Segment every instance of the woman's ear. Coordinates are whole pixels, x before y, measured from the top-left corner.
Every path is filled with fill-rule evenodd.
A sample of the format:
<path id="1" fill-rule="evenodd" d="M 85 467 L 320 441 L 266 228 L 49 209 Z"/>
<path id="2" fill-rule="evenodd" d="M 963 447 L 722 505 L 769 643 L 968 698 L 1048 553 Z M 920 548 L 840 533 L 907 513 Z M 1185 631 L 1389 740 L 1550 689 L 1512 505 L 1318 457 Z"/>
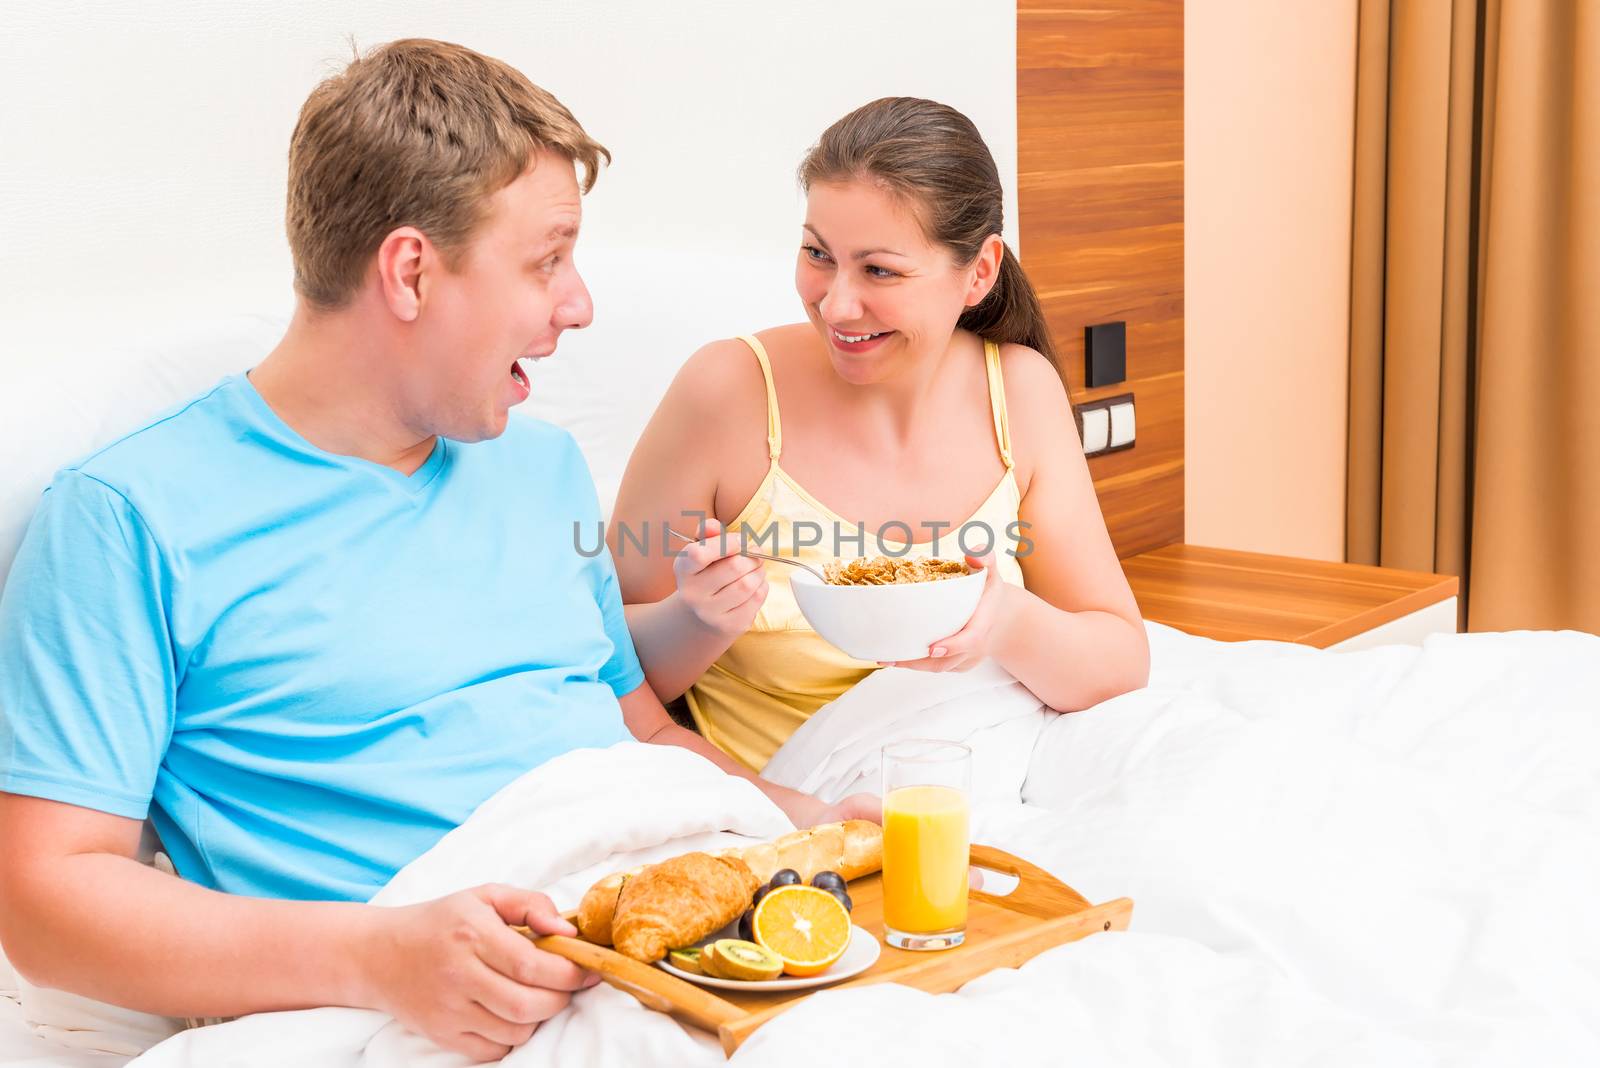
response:
<path id="1" fill-rule="evenodd" d="M 432 249 L 425 235 L 414 227 L 402 226 L 389 233 L 380 245 L 376 258 L 378 278 L 384 301 L 394 316 L 409 323 L 417 318 L 423 299 L 423 267 L 425 259 L 431 258 Z"/>
<path id="2" fill-rule="evenodd" d="M 992 233 L 985 240 L 972 266 L 973 276 L 966 295 L 965 305 L 973 308 L 985 299 L 998 281 L 1005 248 L 1002 238 Z"/>

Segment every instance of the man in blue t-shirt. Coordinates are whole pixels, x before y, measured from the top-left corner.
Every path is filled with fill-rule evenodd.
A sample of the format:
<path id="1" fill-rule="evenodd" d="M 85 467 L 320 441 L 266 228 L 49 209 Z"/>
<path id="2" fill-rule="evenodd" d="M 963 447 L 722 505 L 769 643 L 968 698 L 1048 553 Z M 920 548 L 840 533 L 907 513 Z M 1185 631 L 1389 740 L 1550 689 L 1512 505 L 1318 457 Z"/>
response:
<path id="1" fill-rule="evenodd" d="M 506 925 L 575 934 L 541 894 L 486 885 L 408 909 L 361 904 L 393 875 L 517 775 L 564 751 L 629 739 L 687 746 L 735 774 L 750 773 L 669 718 L 645 681 L 626 628 L 609 555 L 579 553 L 572 532 L 600 518 L 589 473 L 569 435 L 507 414 L 529 391 L 519 360 L 550 356 L 562 331 L 588 325 L 592 305 L 572 262 L 582 199 L 605 152 L 557 101 L 502 63 L 439 41 L 401 41 L 376 49 L 312 92 L 290 143 L 288 224 L 299 306 L 285 338 L 261 363 L 59 473 L 43 497 L 0 599 L 0 942 L 18 970 L 38 982 L 162 1015 L 213 1016 L 326 1004 L 378 1007 L 443 1044 L 480 1058 L 503 1055 L 595 978 L 536 948 Z M 871 798 L 833 805 L 756 781 L 799 824 L 871 814 Z M 141 823 L 149 815 L 182 880 L 136 863 Z"/>

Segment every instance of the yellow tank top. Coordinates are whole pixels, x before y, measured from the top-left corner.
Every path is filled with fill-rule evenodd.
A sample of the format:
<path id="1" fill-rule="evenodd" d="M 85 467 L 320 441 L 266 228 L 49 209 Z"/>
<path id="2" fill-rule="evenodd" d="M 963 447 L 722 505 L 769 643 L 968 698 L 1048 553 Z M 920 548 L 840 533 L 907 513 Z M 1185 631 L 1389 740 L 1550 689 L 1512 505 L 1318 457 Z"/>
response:
<path id="1" fill-rule="evenodd" d="M 807 718 L 877 668 L 873 663 L 851 658 L 820 637 L 805 620 L 793 597 L 786 565 L 766 563 L 769 596 L 751 625 L 684 695 L 693 718 L 702 736 L 745 765 L 758 772 Z M 780 466 L 782 438 L 778 404 L 768 356 L 757 337 L 743 336 L 761 366 L 766 391 L 770 466 L 762 483 L 728 528 L 735 531 L 745 524 L 764 537 L 775 527 L 782 552 L 817 566 L 837 558 L 833 548 L 835 524 L 849 535 L 861 530 L 860 524 L 843 520 L 792 479 Z M 996 438 L 1005 473 L 991 494 L 965 522 L 940 534 L 939 556 L 957 555 L 956 530 L 967 523 L 984 523 L 998 538 L 998 568 L 1003 579 L 1021 587 L 1024 578 L 1016 558 L 1004 552 L 1018 517 L 1021 496 L 1014 471 L 998 344 L 985 342 L 987 380 Z M 825 533 L 821 544 L 796 550 L 795 525 L 803 522 L 818 525 Z M 934 555 L 932 542 L 908 543 L 882 537 L 883 547 L 911 556 Z M 862 554 L 874 553 L 878 539 L 868 530 Z M 975 533 L 969 545 L 982 541 Z"/>

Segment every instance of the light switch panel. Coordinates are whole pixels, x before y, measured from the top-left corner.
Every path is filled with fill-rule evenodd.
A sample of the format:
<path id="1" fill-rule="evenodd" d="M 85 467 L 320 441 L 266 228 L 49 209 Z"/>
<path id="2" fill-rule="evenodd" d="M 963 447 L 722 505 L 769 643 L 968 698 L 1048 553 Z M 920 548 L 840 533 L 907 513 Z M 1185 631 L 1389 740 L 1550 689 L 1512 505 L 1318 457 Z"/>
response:
<path id="1" fill-rule="evenodd" d="M 1110 420 L 1108 410 L 1104 408 L 1082 411 L 1082 426 L 1083 448 L 1086 455 L 1091 455 L 1107 448 L 1109 442 Z"/>
<path id="2" fill-rule="evenodd" d="M 1131 400 L 1114 404 L 1109 409 L 1109 447 L 1114 448 L 1133 444 L 1135 438 L 1135 412 L 1134 405 Z"/>
<path id="3" fill-rule="evenodd" d="M 1085 456 L 1095 457 L 1133 447 L 1133 417 L 1134 395 L 1130 392 L 1088 401 L 1073 406 Z"/>

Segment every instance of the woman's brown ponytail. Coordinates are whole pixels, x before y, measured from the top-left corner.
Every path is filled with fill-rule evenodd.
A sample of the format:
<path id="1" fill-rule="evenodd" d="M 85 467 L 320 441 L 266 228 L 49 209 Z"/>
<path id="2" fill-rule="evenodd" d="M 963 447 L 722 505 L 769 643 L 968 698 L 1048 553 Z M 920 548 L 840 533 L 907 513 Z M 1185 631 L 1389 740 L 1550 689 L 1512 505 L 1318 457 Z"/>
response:
<path id="1" fill-rule="evenodd" d="M 1022 344 L 1033 348 L 1056 364 L 1056 352 L 1040 302 L 1032 285 L 1010 247 L 1006 245 L 997 282 L 983 301 L 962 313 L 957 325 L 989 340 Z"/>

